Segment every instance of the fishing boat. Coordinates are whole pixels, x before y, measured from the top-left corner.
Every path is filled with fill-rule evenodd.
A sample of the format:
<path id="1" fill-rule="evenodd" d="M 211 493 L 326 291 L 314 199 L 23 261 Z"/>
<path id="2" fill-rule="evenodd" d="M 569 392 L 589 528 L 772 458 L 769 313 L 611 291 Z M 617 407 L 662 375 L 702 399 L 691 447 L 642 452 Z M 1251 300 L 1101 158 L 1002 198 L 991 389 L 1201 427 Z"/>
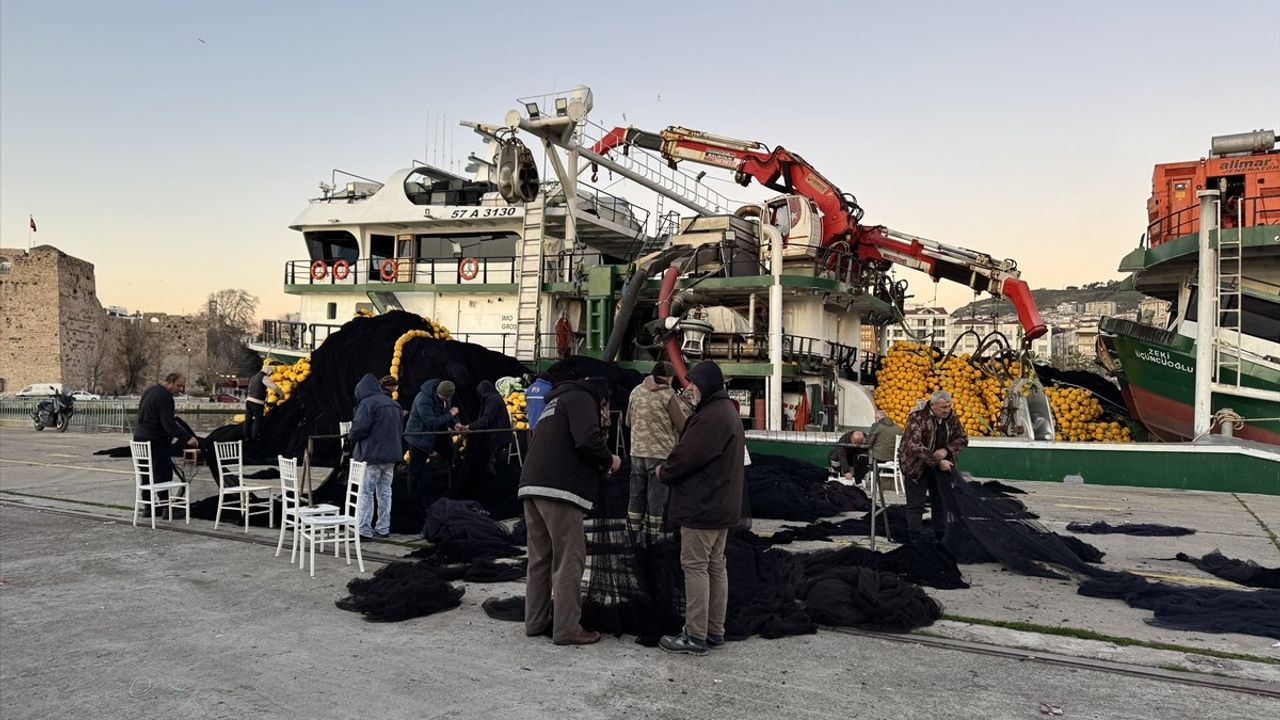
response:
<path id="1" fill-rule="evenodd" d="M 1190 440 L 1214 432 L 1280 446 L 1280 156 L 1272 130 L 1213 137 L 1209 155 L 1198 160 L 1155 165 L 1148 209 L 1149 224 L 1139 247 L 1123 258 L 1119 270 L 1131 273 L 1132 288 L 1171 303 L 1170 319 L 1166 327 L 1152 327 L 1129 320 L 1106 317 L 1100 323 L 1098 358 L 1118 379 L 1131 412 L 1155 437 L 1169 441 Z M 1197 428 L 1196 397 L 1197 376 L 1206 382 L 1204 421 Z"/>

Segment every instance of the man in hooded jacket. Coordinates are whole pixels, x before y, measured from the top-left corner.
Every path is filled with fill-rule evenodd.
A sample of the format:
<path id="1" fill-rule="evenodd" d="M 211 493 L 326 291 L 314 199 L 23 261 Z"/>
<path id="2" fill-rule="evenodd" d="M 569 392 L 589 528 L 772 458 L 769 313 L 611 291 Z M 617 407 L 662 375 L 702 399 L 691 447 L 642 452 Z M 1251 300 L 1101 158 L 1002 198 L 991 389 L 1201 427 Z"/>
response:
<path id="1" fill-rule="evenodd" d="M 609 395 L 608 383 L 598 378 L 557 383 L 549 394 L 524 463 L 518 493 L 524 504 L 524 514 L 528 532 L 525 623 L 527 636 L 542 635 L 550 628 L 555 645 L 585 645 L 600 640 L 599 633 L 582 629 L 580 591 L 586 556 L 583 514 L 594 506 L 601 480 L 618 469 L 621 460 L 610 452 L 602 421 L 602 408 Z"/>
<path id="2" fill-rule="evenodd" d="M 686 612 L 684 629 L 679 635 L 662 637 L 659 644 L 666 651 L 699 655 L 723 646 L 728 590 L 725 551 L 729 530 L 739 523 L 742 514 L 745 437 L 738 409 L 725 390 L 722 371 L 714 362 L 703 361 L 688 372 L 689 391 L 696 409 L 685 425 L 678 443 L 658 471 L 658 479 L 671 488 L 668 509 L 670 522 L 680 527 L 681 564 L 684 571 Z"/>
<path id="3" fill-rule="evenodd" d="M 365 478 L 360 490 L 360 505 L 357 519 L 361 538 L 367 540 L 373 537 L 385 538 L 389 536 L 392 495 L 392 481 L 396 464 L 402 458 L 401 407 L 385 393 L 377 378 L 366 372 L 357 385 L 355 391 L 356 407 L 348 438 L 354 443 L 353 460 L 367 462 Z M 375 497 L 377 502 L 377 526 L 372 526 L 373 504 Z"/>
<path id="4" fill-rule="evenodd" d="M 469 464 L 474 472 L 482 470 L 494 473 L 495 454 L 509 445 L 512 440 L 510 432 L 494 432 L 502 430 L 511 430 L 510 418 L 505 405 L 493 382 L 486 380 L 479 383 L 477 388 L 481 401 L 481 409 L 478 417 L 465 427 L 470 430 L 487 432 L 473 434 L 468 436 L 468 455 L 475 459 Z"/>

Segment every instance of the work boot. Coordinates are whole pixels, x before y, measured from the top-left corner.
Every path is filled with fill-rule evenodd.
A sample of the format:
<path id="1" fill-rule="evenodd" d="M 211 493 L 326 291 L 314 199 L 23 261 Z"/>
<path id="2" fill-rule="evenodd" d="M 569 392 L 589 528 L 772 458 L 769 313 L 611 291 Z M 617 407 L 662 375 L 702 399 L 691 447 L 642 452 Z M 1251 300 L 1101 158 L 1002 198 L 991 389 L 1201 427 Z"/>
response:
<path id="1" fill-rule="evenodd" d="M 592 644 L 600 640 L 601 636 L 599 632 L 588 630 L 584 630 L 577 635 L 561 640 L 554 640 L 553 644 L 562 646 L 573 645 L 585 645 Z"/>
<path id="2" fill-rule="evenodd" d="M 682 631 L 679 635 L 663 636 L 658 644 L 663 650 L 674 653 L 696 655 L 701 656 L 710 653 L 706 640 L 690 636 L 686 631 Z"/>

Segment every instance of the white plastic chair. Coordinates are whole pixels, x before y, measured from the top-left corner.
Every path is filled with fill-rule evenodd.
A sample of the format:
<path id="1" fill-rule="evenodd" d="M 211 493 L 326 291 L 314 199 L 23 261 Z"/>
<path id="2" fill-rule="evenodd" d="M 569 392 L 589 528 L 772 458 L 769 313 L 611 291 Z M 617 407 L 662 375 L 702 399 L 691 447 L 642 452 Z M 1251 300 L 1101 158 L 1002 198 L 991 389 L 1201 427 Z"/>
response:
<path id="1" fill-rule="evenodd" d="M 264 484 L 258 485 L 249 485 L 244 483 L 242 441 L 215 442 L 215 455 L 218 472 L 216 480 L 219 487 L 218 500 L 214 529 L 217 529 L 224 506 L 231 510 L 240 511 L 244 517 L 244 531 L 248 533 L 251 515 L 269 514 L 269 527 L 274 528 L 274 515 L 272 497 L 273 486 Z M 266 498 L 255 500 L 251 497 L 252 493 L 265 494 Z M 239 484 L 235 485 L 228 485 L 228 477 L 234 477 Z"/>
<path id="2" fill-rule="evenodd" d="M 173 508 L 178 507 L 184 511 L 186 524 L 190 523 L 189 506 L 189 483 L 177 480 L 158 483 L 153 483 L 151 443 L 142 441 L 131 441 L 130 445 L 135 481 L 135 499 L 132 525 L 136 527 L 140 507 L 145 504 L 150 507 L 151 527 L 155 530 L 156 508 L 168 508 L 168 520 L 172 521 Z M 164 498 L 156 497 L 161 490 L 166 493 Z M 148 499 L 142 499 L 145 491 Z"/>
<path id="3" fill-rule="evenodd" d="M 905 494 L 903 477 L 897 460 L 901 441 L 901 434 L 897 434 L 894 439 L 893 460 L 876 464 L 874 475 L 877 483 L 884 480 L 891 481 L 895 493 L 901 496 Z"/>
<path id="4" fill-rule="evenodd" d="M 290 562 L 294 562 L 299 549 L 299 517 L 323 514 L 337 514 L 339 507 L 325 503 L 312 506 L 302 506 L 297 463 L 295 459 L 278 456 L 278 460 L 281 484 L 282 513 L 279 539 L 275 556 L 279 558 L 287 530 L 292 527 L 293 533 Z"/>
<path id="5" fill-rule="evenodd" d="M 347 565 L 351 562 L 350 545 L 354 544 L 360 573 L 365 573 L 357 524 L 360 506 L 360 490 L 364 481 L 367 463 L 359 461 L 351 461 L 344 510 L 341 514 L 299 515 L 299 539 L 309 547 L 310 563 L 310 575 L 314 578 L 316 544 L 333 543 L 336 557 L 339 544 L 344 547 Z M 306 556 L 299 554 L 299 567 L 304 567 Z"/>

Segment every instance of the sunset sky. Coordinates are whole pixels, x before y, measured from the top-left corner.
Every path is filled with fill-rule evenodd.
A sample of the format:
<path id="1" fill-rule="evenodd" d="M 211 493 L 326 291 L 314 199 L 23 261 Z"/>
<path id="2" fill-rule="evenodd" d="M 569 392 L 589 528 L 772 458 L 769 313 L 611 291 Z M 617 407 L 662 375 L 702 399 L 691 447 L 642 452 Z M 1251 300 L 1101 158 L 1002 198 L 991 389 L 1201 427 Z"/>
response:
<path id="1" fill-rule="evenodd" d="M 1032 287 L 1055 287 L 1117 277 L 1116 264 L 1143 233 L 1152 164 L 1204 156 L 1211 135 L 1280 126 L 1280 4 L 1272 0 L 1214 2 L 925 2 L 441 3 L 415 2 L 10 2 L 0 4 L 0 246 L 26 247 L 29 215 L 37 220 L 36 244 L 51 244 L 95 264 L 102 304 L 172 312 L 195 311 L 209 291 L 241 287 L 261 297 L 263 318 L 296 309 L 298 301 L 280 290 L 284 262 L 306 257 L 299 235 L 287 227 L 334 167 L 379 179 L 421 157 L 428 129 L 443 117 L 498 122 L 518 97 L 584 83 L 594 88 L 595 120 L 654 129 L 678 125 L 785 146 L 803 155 L 867 209 L 866 221 L 1017 260 Z M 459 128 L 445 135 L 455 160 L 481 148 L 477 138 Z M 937 302 L 953 309 L 973 297 L 962 287 L 938 286 Z M 715 187 L 733 197 L 753 197 L 719 176 Z M 916 300 L 933 301 L 933 284 L 916 281 Z"/>

